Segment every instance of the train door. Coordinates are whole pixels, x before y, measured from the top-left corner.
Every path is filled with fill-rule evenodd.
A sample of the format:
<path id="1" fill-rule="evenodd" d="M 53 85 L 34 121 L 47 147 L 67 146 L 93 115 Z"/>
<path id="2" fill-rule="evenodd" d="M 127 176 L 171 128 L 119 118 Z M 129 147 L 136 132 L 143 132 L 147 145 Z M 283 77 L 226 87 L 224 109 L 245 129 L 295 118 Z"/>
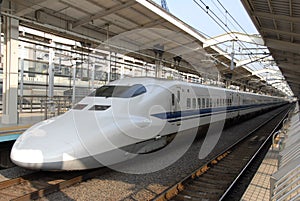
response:
<path id="1" fill-rule="evenodd" d="M 175 90 L 172 90 L 171 99 L 171 109 L 172 115 L 175 117 L 173 118 L 177 117 L 176 118 L 181 116 L 181 109 L 180 105 L 181 97 L 181 87 L 176 87 Z M 179 122 L 178 120 L 177 125 L 179 124 L 180 126 L 180 120 Z"/>
<path id="2" fill-rule="evenodd" d="M 181 92 L 181 88 L 177 87 L 176 86 L 176 90 L 172 91 L 171 98 L 171 112 L 174 113 L 180 111 L 180 106 Z"/>

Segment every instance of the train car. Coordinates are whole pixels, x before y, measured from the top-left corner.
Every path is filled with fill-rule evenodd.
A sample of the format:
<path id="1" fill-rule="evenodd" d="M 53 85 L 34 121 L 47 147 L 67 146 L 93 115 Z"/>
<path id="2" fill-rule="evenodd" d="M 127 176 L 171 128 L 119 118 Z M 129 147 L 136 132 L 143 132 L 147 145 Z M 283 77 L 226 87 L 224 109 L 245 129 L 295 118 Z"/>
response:
<path id="1" fill-rule="evenodd" d="M 264 109 L 278 106 L 284 103 L 284 99 L 273 97 L 241 92 L 220 88 L 188 83 L 179 81 L 150 78 L 127 78 L 112 82 L 99 88 L 83 99 L 69 111 L 62 115 L 36 124 L 23 133 L 16 141 L 11 151 L 11 159 L 16 165 L 30 169 L 53 170 L 78 170 L 94 168 L 120 162 L 129 159 L 131 154 L 118 154 L 118 150 L 124 150 L 129 153 L 147 153 L 166 146 L 174 134 L 217 121 L 235 118 Z"/>

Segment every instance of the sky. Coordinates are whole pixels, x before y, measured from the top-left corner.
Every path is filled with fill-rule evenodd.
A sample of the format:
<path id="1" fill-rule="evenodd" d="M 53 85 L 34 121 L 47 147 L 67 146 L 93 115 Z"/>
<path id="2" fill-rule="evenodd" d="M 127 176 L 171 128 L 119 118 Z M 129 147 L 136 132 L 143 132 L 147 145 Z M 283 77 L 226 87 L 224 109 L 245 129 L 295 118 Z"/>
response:
<path id="1" fill-rule="evenodd" d="M 167 5 L 171 13 L 180 19 L 193 27 L 197 29 L 201 32 L 211 37 L 219 35 L 224 33 L 225 31 L 212 20 L 207 13 L 200 8 L 193 0 L 167 0 Z M 239 23 L 248 34 L 256 34 L 258 33 L 250 18 L 244 8 L 240 0 L 218 0 L 200 0 L 196 0 L 201 6 L 205 7 L 201 2 L 201 1 L 205 3 L 205 5 L 209 6 L 209 10 L 211 10 L 225 23 L 229 26 L 232 31 L 236 31 L 243 32 L 238 26 L 237 24 L 231 25 L 230 22 L 234 23 L 229 14 L 233 16 L 235 20 Z M 161 4 L 161 0 L 154 0 L 155 3 Z M 228 12 L 226 15 L 226 12 L 219 3 L 220 2 Z"/>
<path id="2" fill-rule="evenodd" d="M 234 31 L 245 33 L 250 35 L 254 34 L 258 34 L 258 32 L 251 20 L 242 3 L 241 0 L 166 0 L 169 11 L 178 18 L 196 29 L 207 38 L 214 37 L 226 33 L 226 30 L 222 29 L 207 13 L 211 14 L 215 19 L 219 18 L 219 22 L 224 29 L 226 23 L 230 30 L 227 30 L 227 32 Z M 247 65 L 251 69 L 255 71 L 265 67 L 261 64 L 257 62 Z M 278 71 L 278 66 L 271 66 L 268 67 Z M 161 6 L 161 0 L 152 0 L 155 2 Z M 207 5 L 210 9 L 206 10 Z M 234 20 L 238 22 L 238 24 L 234 22 Z M 268 76 L 267 74 L 262 76 Z"/>

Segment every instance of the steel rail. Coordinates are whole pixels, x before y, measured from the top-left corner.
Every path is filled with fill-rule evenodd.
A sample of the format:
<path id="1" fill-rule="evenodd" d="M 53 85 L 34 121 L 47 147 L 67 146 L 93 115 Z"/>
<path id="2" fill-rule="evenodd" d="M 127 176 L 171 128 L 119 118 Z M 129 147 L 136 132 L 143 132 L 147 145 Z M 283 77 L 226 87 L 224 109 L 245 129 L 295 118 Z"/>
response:
<path id="1" fill-rule="evenodd" d="M 285 114 L 283 118 L 280 121 L 275 127 L 272 131 L 260 146 L 258 149 L 247 163 L 239 174 L 234 180 L 231 184 L 226 190 L 219 200 L 221 200 L 220 201 L 224 199 L 232 188 L 237 182 L 245 172 L 258 155 L 266 145 L 267 143 L 279 127 L 283 122 L 288 114 L 291 110 L 291 107 Z"/>
<path id="2" fill-rule="evenodd" d="M 29 200 L 41 198 L 47 195 L 63 189 L 73 185 L 87 180 L 110 171 L 108 168 L 100 168 L 96 169 L 83 171 L 69 172 L 65 172 L 62 176 L 62 172 L 54 173 L 56 172 L 36 172 L 20 177 L 13 179 L 0 182 L 0 196 L 2 191 L 8 188 L 14 188 L 16 192 L 18 189 L 18 185 L 26 185 L 26 184 L 30 185 L 34 183 L 36 190 L 29 190 L 21 195 L 11 196 L 10 200 L 19 201 L 29 201 Z M 43 183 L 39 188 L 38 183 Z M 7 196 L 10 196 L 6 193 L 3 193 Z M 48 174 L 54 174 L 52 176 Z M 20 188 L 25 191 L 24 188 Z M 38 180 L 38 182 L 34 182 Z M 45 187 L 45 183 L 47 184 Z"/>
<path id="3" fill-rule="evenodd" d="M 248 137 L 257 131 L 265 125 L 271 121 L 279 115 L 284 111 L 284 110 L 285 109 L 281 110 L 270 118 L 266 120 L 257 127 L 251 131 L 246 135 L 242 138 L 241 138 L 233 144 L 219 152 L 219 154 L 216 154 L 216 157 L 211 159 L 211 160 L 195 170 L 192 173 L 181 180 L 174 185 L 170 187 L 154 198 L 153 201 L 164 201 L 172 199 L 175 196 L 184 189 L 184 185 L 190 181 L 193 180 L 209 170 L 211 166 L 217 163 L 230 154 L 232 148 L 236 146 L 243 141 Z M 286 116 L 288 112 L 284 115 Z"/>

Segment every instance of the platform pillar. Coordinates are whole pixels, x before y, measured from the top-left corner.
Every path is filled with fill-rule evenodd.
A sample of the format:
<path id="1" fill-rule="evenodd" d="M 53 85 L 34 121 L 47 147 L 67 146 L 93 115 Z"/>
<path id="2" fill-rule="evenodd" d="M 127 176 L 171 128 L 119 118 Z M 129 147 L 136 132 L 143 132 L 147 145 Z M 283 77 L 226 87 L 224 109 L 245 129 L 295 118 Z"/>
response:
<path id="1" fill-rule="evenodd" d="M 51 102 L 52 100 L 53 102 L 54 90 L 54 77 L 55 71 L 54 73 L 55 69 L 54 62 L 55 56 L 55 52 L 54 48 L 55 46 L 54 42 L 52 42 L 50 43 L 49 54 L 49 65 L 48 70 L 49 78 L 48 76 L 49 81 L 48 96 Z"/>
<path id="2" fill-rule="evenodd" d="M 226 79 L 226 84 L 225 82 L 226 88 L 229 88 L 231 84 L 231 81 L 227 80 Z"/>
<path id="3" fill-rule="evenodd" d="M 18 29 L 19 25 L 19 21 L 15 19 L 4 17 L 3 29 L 4 35 L 3 58 L 3 98 L 2 96 L 3 107 L 2 124 L 16 124 L 18 121 L 17 109 L 18 87 L 18 60 L 19 56 L 18 51 L 18 41 L 19 31 Z"/>
<path id="4" fill-rule="evenodd" d="M 161 78 L 162 76 L 162 58 L 164 51 L 164 46 L 162 45 L 156 44 L 158 45 L 155 45 L 153 50 L 155 54 L 155 60 L 156 58 L 155 63 L 156 66 L 155 71 L 155 77 L 157 78 Z"/>

